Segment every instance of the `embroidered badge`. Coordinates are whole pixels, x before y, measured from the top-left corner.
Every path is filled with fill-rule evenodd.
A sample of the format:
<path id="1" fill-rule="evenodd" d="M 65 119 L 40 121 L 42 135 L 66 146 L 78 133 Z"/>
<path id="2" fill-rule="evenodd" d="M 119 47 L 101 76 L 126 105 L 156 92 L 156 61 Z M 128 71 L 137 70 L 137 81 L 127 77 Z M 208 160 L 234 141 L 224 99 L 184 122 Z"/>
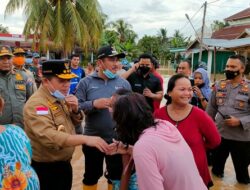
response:
<path id="1" fill-rule="evenodd" d="M 221 98 L 219 98 L 218 101 L 219 104 L 223 103 L 223 99 Z"/>
<path id="2" fill-rule="evenodd" d="M 21 90 L 25 90 L 25 85 L 19 84 L 17 86 L 16 84 L 16 89 Z"/>
<path id="3" fill-rule="evenodd" d="M 226 85 L 227 83 L 223 81 L 220 83 L 220 88 L 224 89 L 225 87 L 226 89 Z"/>
<path id="4" fill-rule="evenodd" d="M 51 110 L 54 111 L 58 109 L 58 107 L 50 102 L 48 100 L 48 105 Z"/>
<path id="5" fill-rule="evenodd" d="M 18 81 L 23 80 L 23 78 L 21 74 L 20 73 L 16 73 L 15 78 L 16 76 L 16 80 L 20 80 Z"/>
<path id="6" fill-rule="evenodd" d="M 249 92 L 249 89 L 247 84 L 246 84 L 242 86 L 241 91 L 247 93 L 245 92 Z"/>
<path id="7" fill-rule="evenodd" d="M 37 107 L 36 108 L 36 114 L 39 115 L 46 115 L 50 112 L 49 111 L 48 107 L 43 106 L 39 106 Z"/>
<path id="8" fill-rule="evenodd" d="M 218 97 L 224 97 L 226 95 L 220 92 L 217 92 L 216 95 Z"/>
<path id="9" fill-rule="evenodd" d="M 239 107 L 242 108 L 246 105 L 245 104 L 244 101 L 239 101 Z"/>

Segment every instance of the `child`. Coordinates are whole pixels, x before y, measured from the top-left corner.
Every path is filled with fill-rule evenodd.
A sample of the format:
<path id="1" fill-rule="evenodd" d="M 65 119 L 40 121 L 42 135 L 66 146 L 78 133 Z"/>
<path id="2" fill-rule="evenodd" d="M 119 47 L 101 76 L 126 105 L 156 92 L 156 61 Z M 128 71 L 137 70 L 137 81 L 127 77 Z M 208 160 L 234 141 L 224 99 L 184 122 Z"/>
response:
<path id="1" fill-rule="evenodd" d="M 206 70 L 202 68 L 198 68 L 198 69 L 194 71 L 193 76 L 194 80 L 194 84 L 193 89 L 194 95 L 191 101 L 191 104 L 197 106 L 202 109 L 205 110 L 209 99 L 211 94 L 211 90 L 209 84 L 210 83 L 209 80 L 208 75 Z"/>

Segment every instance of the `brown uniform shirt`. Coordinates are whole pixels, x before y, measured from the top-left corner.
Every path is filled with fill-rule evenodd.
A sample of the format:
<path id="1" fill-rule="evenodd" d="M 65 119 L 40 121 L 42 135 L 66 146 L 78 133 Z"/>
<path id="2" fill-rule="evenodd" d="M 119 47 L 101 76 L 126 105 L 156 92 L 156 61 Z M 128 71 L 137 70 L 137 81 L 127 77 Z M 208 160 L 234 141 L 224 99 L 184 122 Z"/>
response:
<path id="1" fill-rule="evenodd" d="M 71 159 L 74 149 L 74 147 L 64 147 L 64 144 L 69 135 L 75 133 L 74 129 L 74 125 L 80 124 L 83 117 L 79 114 L 70 113 L 70 112 L 64 101 L 60 101 L 53 97 L 47 89 L 41 85 L 39 89 L 33 94 L 27 102 L 24 108 L 24 117 L 25 131 L 30 139 L 32 147 L 33 153 L 32 159 L 38 162 L 42 162 L 67 161 Z"/>

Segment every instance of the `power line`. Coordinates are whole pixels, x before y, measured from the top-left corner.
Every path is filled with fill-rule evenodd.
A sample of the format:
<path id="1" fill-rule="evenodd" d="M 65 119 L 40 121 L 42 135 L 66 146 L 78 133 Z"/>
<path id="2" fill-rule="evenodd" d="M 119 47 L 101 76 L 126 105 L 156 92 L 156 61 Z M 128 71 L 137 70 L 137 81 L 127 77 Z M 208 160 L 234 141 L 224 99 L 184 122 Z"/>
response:
<path id="1" fill-rule="evenodd" d="M 247 7 L 239 7 L 231 6 L 223 5 L 223 7 L 235 8 L 244 9 Z M 221 5 L 215 5 L 211 4 L 208 6 L 213 6 L 221 8 Z"/>
<path id="2" fill-rule="evenodd" d="M 203 4 L 191 17 L 190 19 L 192 19 L 196 16 L 203 6 Z M 180 29 L 178 30 L 181 31 L 189 24 L 189 21 L 187 21 L 184 26 Z"/>
<path id="3" fill-rule="evenodd" d="M 211 4 L 219 1 L 221 0 L 214 0 L 216 1 L 209 2 L 206 4 Z"/>

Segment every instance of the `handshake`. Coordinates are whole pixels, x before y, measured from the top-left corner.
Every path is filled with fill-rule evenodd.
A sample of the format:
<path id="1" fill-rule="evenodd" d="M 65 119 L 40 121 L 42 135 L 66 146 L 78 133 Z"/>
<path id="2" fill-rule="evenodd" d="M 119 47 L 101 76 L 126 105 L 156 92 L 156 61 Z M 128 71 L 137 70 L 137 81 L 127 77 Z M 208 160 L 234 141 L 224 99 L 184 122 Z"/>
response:
<path id="1" fill-rule="evenodd" d="M 101 138 L 102 137 L 90 136 L 85 136 L 85 144 L 88 146 L 95 147 L 101 151 L 102 152 L 108 155 L 121 154 L 128 154 L 132 155 L 133 147 L 133 146 L 127 144 L 127 145 L 124 144 L 120 141 L 116 141 L 118 140 L 113 139 L 113 142 L 110 144 L 106 144 L 108 143 Z"/>

